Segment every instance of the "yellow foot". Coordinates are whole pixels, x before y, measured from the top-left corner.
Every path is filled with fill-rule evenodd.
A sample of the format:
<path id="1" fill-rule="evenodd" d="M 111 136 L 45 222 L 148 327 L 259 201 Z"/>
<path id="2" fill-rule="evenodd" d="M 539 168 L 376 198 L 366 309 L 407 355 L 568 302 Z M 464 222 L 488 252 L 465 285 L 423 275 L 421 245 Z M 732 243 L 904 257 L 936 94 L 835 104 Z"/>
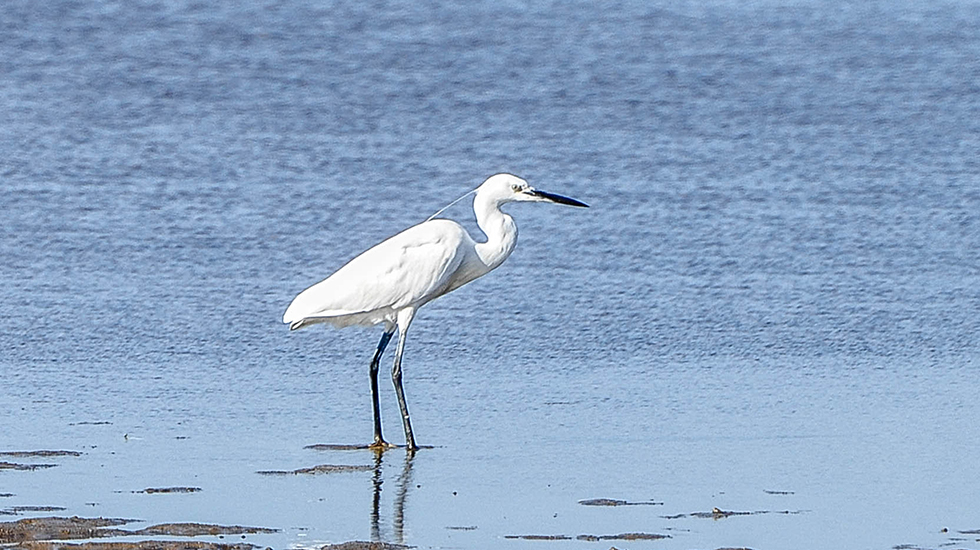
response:
<path id="1" fill-rule="evenodd" d="M 386 450 L 396 448 L 397 446 L 389 443 L 381 439 L 376 439 L 373 443 L 368 446 L 368 448 L 376 452 L 382 452 Z"/>

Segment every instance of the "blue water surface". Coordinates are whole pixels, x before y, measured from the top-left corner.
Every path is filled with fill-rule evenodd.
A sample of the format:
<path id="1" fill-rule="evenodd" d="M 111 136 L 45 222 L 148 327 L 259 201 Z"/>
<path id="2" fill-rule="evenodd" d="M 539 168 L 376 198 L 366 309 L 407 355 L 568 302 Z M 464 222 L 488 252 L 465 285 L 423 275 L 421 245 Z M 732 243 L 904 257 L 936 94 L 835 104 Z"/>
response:
<path id="1" fill-rule="evenodd" d="M 281 532 L 248 540 L 277 549 L 374 539 L 426 548 L 712 548 L 801 549 L 978 548 L 980 478 L 978 372 L 980 350 L 980 10 L 976 1 L 532 2 L 260 2 L 8 0 L 0 18 L 0 451 L 58 449 L 82 451 L 47 470 L 0 472 L 0 506 L 63 506 L 62 514 L 266 526 Z M 511 205 L 522 234 L 516 252 L 499 270 L 423 308 L 413 325 L 405 357 L 406 389 L 419 442 L 435 447 L 415 454 L 304 450 L 305 445 L 368 443 L 372 433 L 367 366 L 381 330 L 288 330 L 279 320 L 292 297 L 371 245 L 426 217 L 500 170 L 519 174 L 535 186 L 588 202 L 588 211 L 548 205 Z M 374 470 L 314 476 L 262 476 L 255 472 L 326 464 L 371 465 Z M 385 382 L 382 397 L 387 436 L 401 440 L 393 394 Z M 574 540 L 578 536 L 634 532 L 669 535 L 654 541 Z M 149 495 L 132 491 L 165 486 L 200 486 L 198 493 Z M 466 202 L 445 212 L 479 235 Z M 615 507 L 583 506 L 590 497 L 657 503 Z M 565 543 L 509 538 L 523 535 L 568 535 Z M 709 517 L 712 509 L 753 514 Z"/>

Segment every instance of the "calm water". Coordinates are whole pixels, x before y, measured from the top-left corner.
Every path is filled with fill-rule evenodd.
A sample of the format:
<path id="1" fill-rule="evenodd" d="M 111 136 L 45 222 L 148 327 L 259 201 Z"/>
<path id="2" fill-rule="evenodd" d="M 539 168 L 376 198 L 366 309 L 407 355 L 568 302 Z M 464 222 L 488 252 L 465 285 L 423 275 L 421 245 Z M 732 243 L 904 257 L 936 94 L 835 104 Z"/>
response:
<path id="1" fill-rule="evenodd" d="M 979 528 L 980 187 L 980 4 L 959 2 L 661 2 L 579 3 L 159 2 L 9 0 L 0 15 L 0 450 L 71 449 L 86 453 L 45 471 L 0 473 L 0 506 L 62 505 L 65 514 L 258 525 L 283 529 L 279 535 L 249 539 L 276 549 L 372 538 L 431 548 L 626 548 L 887 549 L 899 545 L 976 548 Z M 436 446 L 405 463 L 404 453 L 387 453 L 376 472 L 271 478 L 254 472 L 333 464 L 373 464 L 370 453 L 304 450 L 313 443 L 368 443 L 371 433 L 367 366 L 379 329 L 288 331 L 279 318 L 291 298 L 370 245 L 420 220 L 498 171 L 517 172 L 538 187 L 588 201 L 589 211 L 540 205 L 513 205 L 522 234 L 518 249 L 501 269 L 421 310 L 405 357 L 406 387 L 419 442 Z M 605 535 L 637 531 L 671 536 L 661 541 L 531 542 L 506 535 Z M 382 398 L 388 438 L 401 440 L 393 394 L 386 381 Z M 150 496 L 131 491 L 173 485 L 201 486 L 200 494 Z M 577 502 L 597 497 L 664 504 L 597 509 Z M 785 512 L 708 519 L 676 515 L 721 510 Z M 476 230 L 466 203 L 447 212 Z"/>

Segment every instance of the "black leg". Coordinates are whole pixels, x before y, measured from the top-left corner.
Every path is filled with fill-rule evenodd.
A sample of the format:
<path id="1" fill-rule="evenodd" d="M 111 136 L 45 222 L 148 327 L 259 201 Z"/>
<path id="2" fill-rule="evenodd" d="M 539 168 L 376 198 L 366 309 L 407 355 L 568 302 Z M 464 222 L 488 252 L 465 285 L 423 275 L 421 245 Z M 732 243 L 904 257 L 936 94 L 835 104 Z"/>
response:
<path id="1" fill-rule="evenodd" d="M 414 451 L 418 449 L 412 430 L 409 413 L 402 383 L 401 361 L 406 337 L 406 326 L 400 332 L 399 341 L 396 350 L 396 354 L 392 371 L 392 380 L 394 384 L 402 418 L 406 441 L 406 446 L 409 451 Z"/>
<path id="2" fill-rule="evenodd" d="M 390 446 L 383 440 L 382 431 L 379 398 L 378 377 L 380 359 L 394 332 L 394 327 L 383 334 L 370 366 L 370 371 L 374 425 L 374 440 L 371 446 L 373 448 L 384 448 Z"/>

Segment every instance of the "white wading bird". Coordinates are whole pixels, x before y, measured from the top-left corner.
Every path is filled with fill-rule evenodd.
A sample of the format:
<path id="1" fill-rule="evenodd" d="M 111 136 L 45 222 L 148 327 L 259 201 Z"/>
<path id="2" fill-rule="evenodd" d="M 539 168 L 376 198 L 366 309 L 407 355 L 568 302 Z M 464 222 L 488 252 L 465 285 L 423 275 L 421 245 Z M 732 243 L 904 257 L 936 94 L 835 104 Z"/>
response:
<path id="1" fill-rule="evenodd" d="M 370 365 L 374 423 L 374 440 L 370 448 L 380 450 L 391 447 L 382 436 L 378 391 L 379 361 L 396 328 L 400 334 L 392 371 L 392 377 L 401 413 L 407 448 L 412 451 L 418 448 L 413 434 L 402 384 L 401 362 L 408 329 L 418 309 L 430 301 L 484 275 L 502 264 L 515 248 L 518 232 L 513 218 L 499 209 L 508 202 L 550 202 L 580 207 L 588 205 L 573 199 L 537 190 L 521 178 L 508 174 L 497 174 L 489 178 L 475 190 L 474 209 L 478 225 L 487 237 L 486 242 L 478 243 L 455 220 L 431 219 L 407 229 L 362 253 L 326 279 L 301 292 L 287 308 L 282 320 L 293 330 L 317 323 L 328 323 L 337 327 L 384 324 L 384 332 Z"/>

